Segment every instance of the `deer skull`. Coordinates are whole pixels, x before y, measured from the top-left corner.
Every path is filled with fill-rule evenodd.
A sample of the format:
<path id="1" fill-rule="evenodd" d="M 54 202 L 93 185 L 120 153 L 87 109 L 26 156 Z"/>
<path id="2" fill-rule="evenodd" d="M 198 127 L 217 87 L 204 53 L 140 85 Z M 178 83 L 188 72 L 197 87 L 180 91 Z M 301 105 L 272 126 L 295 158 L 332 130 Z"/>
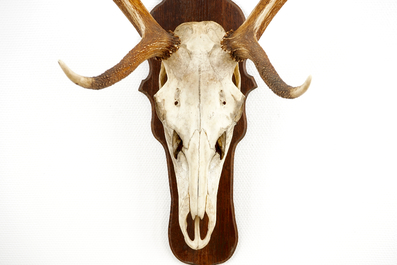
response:
<path id="1" fill-rule="evenodd" d="M 214 22 L 192 22 L 182 24 L 175 29 L 175 33 L 165 31 L 154 19 L 139 0 L 113 0 L 136 28 L 142 39 L 117 65 L 97 77 L 84 77 L 72 72 L 61 60 L 59 63 L 66 75 L 75 83 L 85 88 L 100 89 L 110 86 L 127 76 L 142 62 L 153 57 L 162 59 L 159 81 L 159 90 L 155 96 L 156 113 L 163 124 L 167 144 L 175 170 L 178 189 L 179 224 L 187 245 L 193 249 L 201 249 L 208 244 L 216 223 L 216 212 L 217 192 L 224 161 L 232 138 L 234 126 L 240 118 L 243 111 L 245 98 L 240 89 L 240 75 L 237 62 L 246 59 L 253 61 L 261 77 L 274 93 L 284 98 L 295 98 L 303 94 L 308 88 L 311 81 L 310 76 L 302 86 L 292 87 L 283 82 L 271 64 L 265 52 L 257 42 L 272 19 L 287 0 L 261 0 L 244 23 L 235 31 L 226 33 L 220 25 Z M 200 236 L 200 222 L 206 213 L 208 217 L 208 232 L 203 240 Z M 187 220 L 189 212 L 194 221 L 195 235 L 192 241 L 187 232 Z"/>
<path id="2" fill-rule="evenodd" d="M 192 22 L 182 24 L 176 28 L 175 33 L 180 37 L 181 43 L 179 50 L 168 59 L 162 62 L 162 69 L 160 73 L 160 89 L 155 96 L 155 101 L 158 118 L 163 122 L 166 139 L 175 170 L 178 189 L 179 211 L 179 224 L 187 244 L 194 249 L 200 249 L 207 245 L 216 222 L 216 213 L 217 191 L 225 156 L 228 150 L 233 133 L 233 128 L 241 116 L 243 110 L 244 96 L 240 91 L 238 81 L 234 84 L 231 77 L 235 74 L 235 80 L 239 80 L 238 63 L 221 49 L 221 41 L 226 32 L 220 25 L 214 22 Z M 199 223 L 206 213 L 209 219 L 207 236 L 202 240 L 200 236 Z M 195 222 L 195 239 L 191 240 L 187 232 L 187 224 L 186 219 L 189 213 Z"/>

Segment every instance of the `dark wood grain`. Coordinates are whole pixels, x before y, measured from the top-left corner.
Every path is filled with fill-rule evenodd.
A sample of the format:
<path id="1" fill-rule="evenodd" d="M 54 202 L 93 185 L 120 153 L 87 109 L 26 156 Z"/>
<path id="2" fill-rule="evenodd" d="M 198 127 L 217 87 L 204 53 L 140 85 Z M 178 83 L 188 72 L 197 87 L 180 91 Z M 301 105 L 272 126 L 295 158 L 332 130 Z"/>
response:
<path id="1" fill-rule="evenodd" d="M 150 71 L 148 78 L 142 82 L 139 90 L 149 97 L 152 107 L 152 131 L 155 137 L 163 145 L 167 159 L 169 180 L 171 196 L 171 205 L 169 227 L 169 242 L 174 255 L 181 261 L 189 264 L 206 265 L 223 263 L 231 257 L 235 250 L 238 238 L 237 229 L 234 213 L 233 196 L 233 172 L 234 156 L 236 145 L 244 136 L 247 128 L 245 112 L 235 128 L 232 142 L 225 161 L 219 185 L 217 204 L 217 222 L 209 243 L 206 247 L 200 250 L 193 250 L 186 245 L 178 221 L 178 197 L 176 180 L 174 170 L 165 139 L 163 127 L 155 112 L 153 96 L 158 90 L 158 77 L 160 69 L 160 62 L 152 59 L 149 61 Z M 167 30 L 173 30 L 182 23 L 192 21 L 214 21 L 223 26 L 226 31 L 235 30 L 242 24 L 245 18 L 239 7 L 229 0 L 164 0 L 150 12 L 161 26 Z M 239 64 L 242 84 L 241 90 L 246 95 L 257 86 L 254 79 L 246 73 L 245 62 Z M 189 234 L 193 234 L 193 222 L 188 217 Z M 208 217 L 202 222 L 202 229 L 206 231 Z"/>

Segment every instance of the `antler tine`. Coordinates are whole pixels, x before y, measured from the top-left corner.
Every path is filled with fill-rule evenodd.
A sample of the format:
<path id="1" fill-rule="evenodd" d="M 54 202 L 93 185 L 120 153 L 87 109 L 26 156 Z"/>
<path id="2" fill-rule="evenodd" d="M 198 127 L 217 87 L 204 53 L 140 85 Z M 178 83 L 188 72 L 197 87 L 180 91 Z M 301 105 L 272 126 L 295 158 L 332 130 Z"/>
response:
<path id="1" fill-rule="evenodd" d="M 245 22 L 234 32 L 232 31 L 227 33 L 222 42 L 223 49 L 229 52 L 235 61 L 241 61 L 245 59 L 249 59 L 253 61 L 261 77 L 273 92 L 279 96 L 285 98 L 296 98 L 303 94 L 308 88 L 311 82 L 311 75 L 307 78 L 303 85 L 296 87 L 289 86 L 282 80 L 270 62 L 265 52 L 258 42 L 260 38 L 270 22 L 287 0 L 261 0 L 251 13 Z"/>
<path id="2" fill-rule="evenodd" d="M 149 31 L 154 27 L 158 30 L 163 29 L 151 15 L 145 7 L 140 0 L 113 0 L 121 10 L 134 26 L 138 32 L 142 37 Z M 149 24 L 152 27 L 148 27 Z"/>
<path id="3" fill-rule="evenodd" d="M 151 58 L 156 57 L 164 59 L 168 58 L 171 54 L 177 50 L 180 43 L 180 39 L 171 32 L 166 32 L 155 20 L 150 14 L 141 2 L 140 0 L 114 0 L 114 1 L 131 22 L 142 37 L 142 40 L 116 65 L 99 76 L 93 77 L 87 77 L 81 76 L 75 73 L 63 62 L 59 61 L 60 66 L 71 81 L 83 87 L 91 89 L 101 89 L 112 85 L 129 75 L 133 71 L 144 61 Z"/>

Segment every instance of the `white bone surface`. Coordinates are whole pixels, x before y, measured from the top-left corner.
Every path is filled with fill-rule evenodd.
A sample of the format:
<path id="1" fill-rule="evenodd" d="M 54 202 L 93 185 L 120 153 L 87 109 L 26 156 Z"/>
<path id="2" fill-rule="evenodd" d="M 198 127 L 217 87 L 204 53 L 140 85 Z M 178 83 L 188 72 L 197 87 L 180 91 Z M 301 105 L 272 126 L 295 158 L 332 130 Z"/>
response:
<path id="1" fill-rule="evenodd" d="M 166 139 L 175 170 L 178 189 L 179 217 L 179 223 L 187 245 L 193 249 L 201 249 L 208 244 L 216 223 L 216 210 L 217 192 L 221 173 L 233 134 L 234 126 L 241 116 L 245 98 L 240 89 L 240 80 L 237 63 L 231 59 L 230 55 L 222 50 L 220 43 L 225 33 L 224 29 L 218 24 L 214 22 L 191 22 L 182 24 L 176 28 L 175 33 L 181 40 L 180 49 L 168 59 L 163 61 L 160 76 L 160 89 L 155 96 L 156 111 L 164 127 Z M 207 236 L 203 239 L 200 238 L 199 223 L 204 217 L 206 213 L 209 219 Z M 192 241 L 187 232 L 187 217 L 190 212 L 195 223 L 195 237 Z M 231 81 L 234 74 L 237 85 Z M 178 148 L 181 139 L 183 146 Z M 217 151 L 217 141 L 219 146 Z"/>

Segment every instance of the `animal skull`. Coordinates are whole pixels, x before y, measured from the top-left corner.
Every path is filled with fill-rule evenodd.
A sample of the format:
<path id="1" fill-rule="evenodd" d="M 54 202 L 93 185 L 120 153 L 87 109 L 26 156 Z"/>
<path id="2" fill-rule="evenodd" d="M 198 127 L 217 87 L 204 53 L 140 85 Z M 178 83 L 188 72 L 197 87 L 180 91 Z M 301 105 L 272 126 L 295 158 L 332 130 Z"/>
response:
<path id="1" fill-rule="evenodd" d="M 175 29 L 175 33 L 165 31 L 154 19 L 139 0 L 113 0 L 136 28 L 142 39 L 117 65 L 97 77 L 85 77 L 75 74 L 61 60 L 59 63 L 66 75 L 75 83 L 85 88 L 100 89 L 110 86 L 127 76 L 142 62 L 153 57 L 162 59 L 159 81 L 159 90 L 155 96 L 156 112 L 164 127 L 165 136 L 175 171 L 178 190 L 179 224 L 187 245 L 193 249 L 201 249 L 208 244 L 216 223 L 216 207 L 218 186 L 223 166 L 231 141 L 234 127 L 242 115 L 245 97 L 240 90 L 240 74 L 237 62 L 246 59 L 252 60 L 264 81 L 274 93 L 285 98 L 295 98 L 303 94 L 309 87 L 311 80 L 310 76 L 302 86 L 292 87 L 284 83 L 271 64 L 266 54 L 257 42 L 274 16 L 287 0 L 261 0 L 244 23 L 235 31 L 226 33 L 220 25 L 214 22 L 191 22 L 182 24 Z M 200 236 L 200 222 L 206 213 L 208 217 L 208 232 L 203 240 Z M 189 212 L 194 221 L 195 233 L 193 241 L 187 233 L 187 220 Z"/>
<path id="2" fill-rule="evenodd" d="M 187 244 L 194 249 L 200 249 L 207 245 L 216 222 L 216 207 L 218 186 L 224 161 L 232 138 L 234 126 L 241 116 L 245 97 L 240 91 L 239 83 L 233 83 L 232 76 L 239 80 L 238 63 L 221 49 L 221 41 L 226 32 L 220 25 L 214 22 L 193 22 L 182 24 L 176 28 L 175 33 L 180 37 L 181 43 L 179 50 L 168 59 L 163 61 L 160 76 L 160 89 L 155 96 L 155 100 L 157 115 L 163 124 L 167 143 L 175 170 L 178 190 L 179 210 L 179 224 Z M 199 220 L 204 218 L 205 212 L 209 219 L 207 236 L 202 240 L 200 236 Z M 195 239 L 191 240 L 187 232 L 187 219 L 189 211 L 195 223 Z"/>

